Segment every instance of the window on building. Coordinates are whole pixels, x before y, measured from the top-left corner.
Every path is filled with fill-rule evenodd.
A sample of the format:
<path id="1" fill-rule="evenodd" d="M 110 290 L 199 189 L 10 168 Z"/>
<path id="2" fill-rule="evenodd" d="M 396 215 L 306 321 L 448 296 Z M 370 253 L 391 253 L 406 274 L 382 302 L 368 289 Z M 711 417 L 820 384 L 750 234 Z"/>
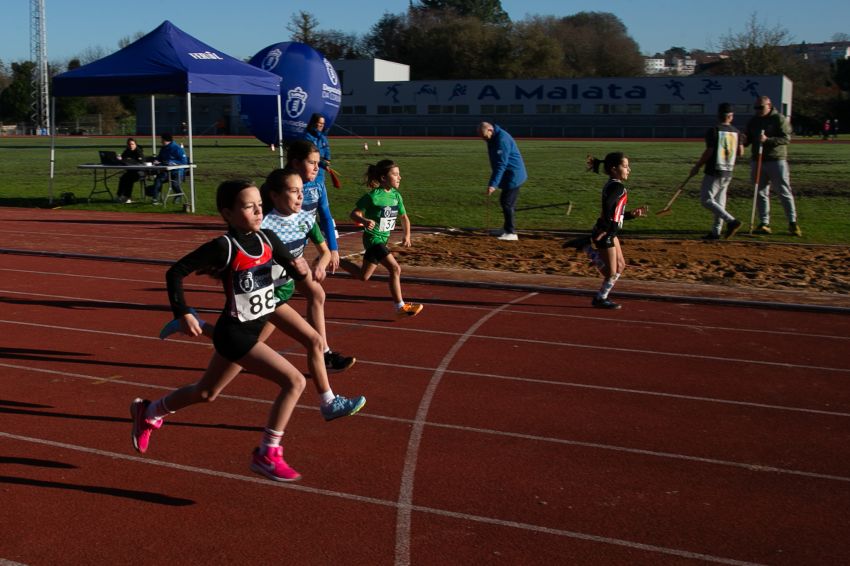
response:
<path id="1" fill-rule="evenodd" d="M 536 113 L 541 114 L 581 114 L 581 106 L 578 104 L 538 104 L 536 107 Z"/>
<path id="2" fill-rule="evenodd" d="M 610 113 L 615 114 L 639 114 L 641 111 L 641 104 L 616 104 L 610 106 Z"/>

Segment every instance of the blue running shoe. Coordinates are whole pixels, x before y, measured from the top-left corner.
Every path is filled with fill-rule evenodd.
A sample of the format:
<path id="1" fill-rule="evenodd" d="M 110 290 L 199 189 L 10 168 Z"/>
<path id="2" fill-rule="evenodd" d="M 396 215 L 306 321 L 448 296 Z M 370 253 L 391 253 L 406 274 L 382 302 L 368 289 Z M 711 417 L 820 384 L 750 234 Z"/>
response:
<path id="1" fill-rule="evenodd" d="M 172 335 L 181 331 L 180 319 L 173 319 L 166 324 L 159 333 L 159 338 L 164 339 Z M 194 309 L 190 308 L 189 313 L 193 315 L 198 321 L 202 328 L 206 323 L 199 317 Z"/>
<path id="2" fill-rule="evenodd" d="M 331 403 L 321 407 L 321 413 L 326 421 L 330 421 L 338 418 L 355 414 L 366 404 L 366 399 L 363 395 L 353 399 L 349 399 L 338 394 Z"/>

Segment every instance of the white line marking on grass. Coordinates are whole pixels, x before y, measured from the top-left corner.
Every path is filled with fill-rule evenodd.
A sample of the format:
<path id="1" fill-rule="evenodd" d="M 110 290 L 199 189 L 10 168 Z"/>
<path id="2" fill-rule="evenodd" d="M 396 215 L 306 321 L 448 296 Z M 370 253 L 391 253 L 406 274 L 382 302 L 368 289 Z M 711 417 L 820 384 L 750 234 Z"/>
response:
<path id="1" fill-rule="evenodd" d="M 437 388 L 448 366 L 456 354 L 467 341 L 482 325 L 507 308 L 510 304 L 522 301 L 538 294 L 530 293 L 492 310 L 468 328 L 466 332 L 459 337 L 446 354 L 434 372 L 419 404 L 410 435 L 402 473 L 398 502 L 399 506 L 396 523 L 395 564 L 401 566 L 408 566 L 410 562 L 410 538 L 412 514 L 411 509 L 413 494 L 413 489 L 419 450 L 430 406 Z"/>
<path id="2" fill-rule="evenodd" d="M 306 486 L 302 484 L 274 482 L 257 476 L 249 476 L 159 460 L 48 440 L 7 433 L 0 431 L 0 437 L 94 455 L 119 460 L 162 467 L 174 470 L 218 478 L 257 484 L 272 488 L 285 489 L 308 494 L 342 499 L 358 503 L 371 504 L 389 508 L 396 508 L 401 512 L 406 506 L 399 502 Z M 758 564 L 722 557 L 607 537 L 537 525 L 422 506 L 406 505 L 408 514 L 413 511 L 466 521 L 511 528 L 532 532 L 588 541 L 684 558 L 738 566 L 752 566 Z"/>

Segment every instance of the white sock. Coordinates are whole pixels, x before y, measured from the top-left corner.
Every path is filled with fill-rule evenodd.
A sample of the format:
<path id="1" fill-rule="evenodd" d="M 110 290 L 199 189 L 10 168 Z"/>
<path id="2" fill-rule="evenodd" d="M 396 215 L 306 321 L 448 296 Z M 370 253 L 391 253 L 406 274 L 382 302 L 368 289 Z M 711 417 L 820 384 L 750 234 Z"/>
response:
<path id="1" fill-rule="evenodd" d="M 610 277 L 605 279 L 597 295 L 598 300 L 606 300 L 610 292 L 613 288 L 616 282 L 619 277 L 619 273 L 615 273 Z"/>
<path id="2" fill-rule="evenodd" d="M 328 346 L 326 346 L 326 349 L 324 351 L 325 354 L 327 354 L 331 352 L 332 351 L 330 347 Z"/>
<path id="3" fill-rule="evenodd" d="M 396 309 L 399 310 L 406 304 L 404 303 L 406 302 L 402 301 L 398 303 L 396 303 Z"/>
<path id="4" fill-rule="evenodd" d="M 321 403 L 324 407 L 328 405 L 336 398 L 332 390 L 328 388 L 328 390 L 320 394 Z"/>
<path id="5" fill-rule="evenodd" d="M 165 398 L 162 398 L 149 405 L 145 413 L 145 419 L 149 421 L 155 422 L 162 419 L 163 417 L 174 413 L 174 411 L 170 411 L 165 404 Z"/>
<path id="6" fill-rule="evenodd" d="M 280 446 L 284 431 L 278 431 L 268 428 L 264 428 L 263 434 L 260 445 L 262 453 L 265 454 L 272 448 Z"/>

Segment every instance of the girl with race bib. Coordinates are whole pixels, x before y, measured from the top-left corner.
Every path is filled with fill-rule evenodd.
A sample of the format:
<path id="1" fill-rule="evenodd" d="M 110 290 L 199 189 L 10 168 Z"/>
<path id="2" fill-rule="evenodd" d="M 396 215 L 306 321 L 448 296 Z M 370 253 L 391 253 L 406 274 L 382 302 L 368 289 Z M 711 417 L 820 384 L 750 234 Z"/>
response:
<path id="1" fill-rule="evenodd" d="M 401 269 L 394 256 L 387 246 L 390 235 L 400 218 L 404 234 L 402 246 L 411 247 L 411 225 L 398 189 L 400 185 L 401 177 L 398 165 L 390 159 L 384 159 L 373 165 L 369 165 L 364 180 L 371 191 L 360 198 L 350 216 L 354 222 L 364 227 L 363 242 L 365 251 L 362 266 L 358 266 L 349 260 L 341 260 L 339 266 L 363 281 L 369 280 L 376 270 L 379 264 L 384 266 L 389 273 L 389 289 L 399 317 L 414 316 L 423 310 L 423 305 L 418 303 L 407 303 L 403 300 L 400 281 Z"/>
<path id="2" fill-rule="evenodd" d="M 294 481 L 302 477 L 283 460 L 282 436 L 305 385 L 305 378 L 292 364 L 258 338 L 269 317 L 277 307 L 273 270 L 283 266 L 292 277 L 303 279 L 309 269 L 304 259 L 295 259 L 274 233 L 261 228 L 262 202 L 259 189 L 250 181 L 225 181 L 218 188 L 216 198 L 218 210 L 228 225 L 228 233 L 204 244 L 175 263 L 167 272 L 166 279 L 171 308 L 185 334 L 196 337 L 202 333 L 202 325 L 185 301 L 182 279 L 194 272 L 212 273 L 221 278 L 225 297 L 225 305 L 215 327 L 213 341 L 215 350 L 204 374 L 197 383 L 179 388 L 153 403 L 137 397 L 130 406 L 133 425 L 132 438 L 135 449 L 143 454 L 148 450 L 151 433 L 161 427 L 165 416 L 197 403 L 214 401 L 243 368 L 279 385 L 281 390 L 273 402 L 259 446 L 254 450 L 250 467 L 256 472 L 276 481 Z"/>

